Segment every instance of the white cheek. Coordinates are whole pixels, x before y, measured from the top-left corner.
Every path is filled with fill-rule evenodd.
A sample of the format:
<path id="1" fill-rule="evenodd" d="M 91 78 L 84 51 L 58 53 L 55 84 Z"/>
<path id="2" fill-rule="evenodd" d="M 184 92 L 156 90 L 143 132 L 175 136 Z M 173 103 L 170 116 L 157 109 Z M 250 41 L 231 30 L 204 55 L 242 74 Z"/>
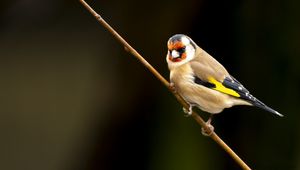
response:
<path id="1" fill-rule="evenodd" d="M 172 50 L 171 55 L 173 58 L 176 58 L 180 56 L 178 52 L 174 50 Z"/>
<path id="2" fill-rule="evenodd" d="M 190 45 L 190 40 L 186 37 L 182 37 L 181 40 L 182 42 L 186 47 L 189 43 Z"/>
<path id="3" fill-rule="evenodd" d="M 187 60 L 190 60 L 194 58 L 195 53 L 195 49 L 191 46 L 187 46 L 186 48 Z"/>

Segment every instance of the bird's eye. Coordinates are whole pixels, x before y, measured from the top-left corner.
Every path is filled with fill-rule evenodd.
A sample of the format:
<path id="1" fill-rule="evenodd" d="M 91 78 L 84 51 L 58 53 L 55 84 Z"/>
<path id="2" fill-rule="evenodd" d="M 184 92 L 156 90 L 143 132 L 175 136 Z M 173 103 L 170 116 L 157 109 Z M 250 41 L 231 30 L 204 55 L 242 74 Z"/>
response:
<path id="1" fill-rule="evenodd" d="M 175 51 L 177 51 L 181 54 L 185 52 L 185 47 L 180 47 L 182 48 L 179 48 Z"/>

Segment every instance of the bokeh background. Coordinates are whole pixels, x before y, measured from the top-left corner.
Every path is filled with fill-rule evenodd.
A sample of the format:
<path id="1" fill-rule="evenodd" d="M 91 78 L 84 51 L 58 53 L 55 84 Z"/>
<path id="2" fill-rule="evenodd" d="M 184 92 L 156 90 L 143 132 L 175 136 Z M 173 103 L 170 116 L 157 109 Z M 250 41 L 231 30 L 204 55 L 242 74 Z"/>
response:
<path id="1" fill-rule="evenodd" d="M 123 47 L 84 9 L 78 1 L 56 0 L 19 0 L 7 1 L 0 1 L 0 166 L 0 170 L 115 170 L 120 169 L 173 170 L 186 169 L 191 170 L 240 169 L 233 160 L 215 143 L 211 139 L 201 135 L 200 128 L 192 118 L 185 118 L 180 106 L 166 88 L 133 57 L 124 51 Z M 126 1 L 104 0 L 93 1 L 88 2 L 156 68 L 164 77 L 168 78 L 168 69 L 165 61 L 166 43 L 169 37 L 176 33 L 184 33 L 193 38 L 195 42 L 218 60 L 259 99 L 285 115 L 281 118 L 261 110 L 250 107 L 236 107 L 228 109 L 214 118 L 215 130 L 225 142 L 235 150 L 248 165 L 254 169 L 279 169 L 300 170 L 300 125 L 299 121 L 300 75 L 300 1 L 292 0 L 243 0 L 221 1 L 197 0 L 173 1 L 146 1 L 130 0 Z M 204 117 L 208 117 L 207 113 L 198 111 Z"/>

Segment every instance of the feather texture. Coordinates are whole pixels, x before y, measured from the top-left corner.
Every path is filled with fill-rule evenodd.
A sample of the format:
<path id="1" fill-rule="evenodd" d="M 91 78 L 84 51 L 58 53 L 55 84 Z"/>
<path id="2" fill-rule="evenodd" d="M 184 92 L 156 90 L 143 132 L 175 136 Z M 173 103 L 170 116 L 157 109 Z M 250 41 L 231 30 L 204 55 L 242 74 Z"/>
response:
<path id="1" fill-rule="evenodd" d="M 210 55 L 198 46 L 187 36 L 180 34 L 170 38 L 168 42 L 168 50 L 175 50 L 180 55 L 176 56 L 169 53 L 168 51 L 167 58 L 168 66 L 170 70 L 170 79 L 172 83 L 174 83 L 176 91 L 189 103 L 196 106 L 202 110 L 213 114 L 221 112 L 224 108 L 228 108 L 237 105 L 252 105 L 263 109 L 280 116 L 283 116 L 254 97 L 242 84 L 229 74 L 227 70 L 215 59 Z M 178 49 L 178 45 L 184 46 Z M 173 60 L 178 58 L 181 60 Z"/>

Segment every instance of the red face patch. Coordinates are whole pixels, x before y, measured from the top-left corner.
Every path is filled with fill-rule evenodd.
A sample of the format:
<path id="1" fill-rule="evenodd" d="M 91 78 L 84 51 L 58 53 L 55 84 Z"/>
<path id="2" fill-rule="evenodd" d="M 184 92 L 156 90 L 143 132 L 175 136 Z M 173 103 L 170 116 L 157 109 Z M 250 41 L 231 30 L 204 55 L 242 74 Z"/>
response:
<path id="1" fill-rule="evenodd" d="M 168 49 L 169 51 L 176 50 L 176 51 L 185 47 L 185 46 L 182 42 L 176 41 L 175 43 L 171 42 L 168 45 Z M 185 59 L 186 57 L 186 53 L 184 52 L 180 54 L 180 57 L 174 58 L 173 58 L 171 54 L 169 54 L 168 59 L 173 62 L 179 62 Z"/>
<path id="2" fill-rule="evenodd" d="M 178 41 L 174 43 L 172 42 L 171 41 L 168 45 L 168 49 L 171 50 L 176 50 L 184 47 L 184 44 L 182 42 L 178 42 Z"/>

